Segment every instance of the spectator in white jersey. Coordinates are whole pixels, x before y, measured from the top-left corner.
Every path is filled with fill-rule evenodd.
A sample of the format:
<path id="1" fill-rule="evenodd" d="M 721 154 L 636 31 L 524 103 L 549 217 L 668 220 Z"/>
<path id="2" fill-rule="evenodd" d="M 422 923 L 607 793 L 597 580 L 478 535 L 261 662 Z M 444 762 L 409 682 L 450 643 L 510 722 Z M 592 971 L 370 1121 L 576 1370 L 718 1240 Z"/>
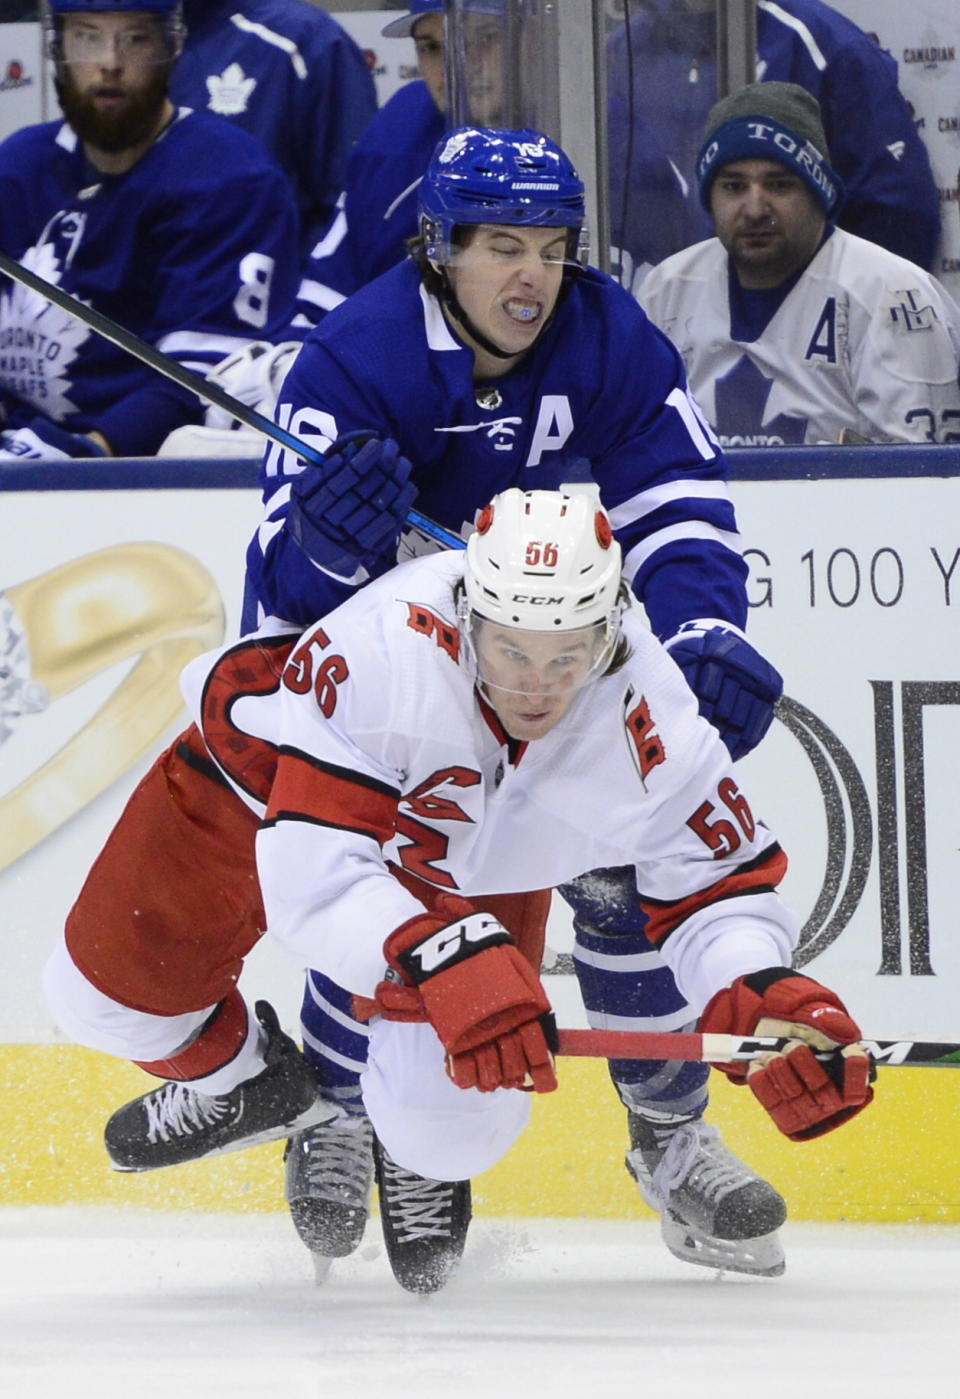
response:
<path id="1" fill-rule="evenodd" d="M 255 336 L 274 337 L 290 318 L 297 279 L 297 217 L 292 194 L 280 169 L 255 138 L 206 113 L 173 106 L 167 87 L 184 38 L 178 0 L 46 0 L 45 38 L 65 119 L 25 127 L 0 144 L 0 250 L 197 373 L 204 371 Z M 47 459 L 153 454 L 172 429 L 201 417 L 197 396 L 148 368 L 65 310 L 6 277 L 0 283 L 0 403 L 6 415 L 0 450 L 4 456 Z"/>
<path id="2" fill-rule="evenodd" d="M 809 443 L 960 442 L 960 308 L 934 277 L 908 260 L 835 226 L 844 188 L 832 167 L 816 98 L 794 83 L 754 83 L 716 104 L 709 114 L 697 165 L 701 200 L 712 216 L 717 236 L 668 257 L 649 273 L 640 291 L 640 303 L 680 350 L 695 397 L 724 446 L 775 446 Z"/>
<path id="3" fill-rule="evenodd" d="M 377 110 L 376 91 L 371 70 L 362 51 L 339 22 L 318 5 L 302 0 L 184 0 L 185 46 L 170 85 L 173 101 L 198 110 L 209 110 L 258 137 L 290 179 L 301 219 L 301 249 L 305 258 L 331 214 L 345 178 L 348 159 L 353 146 Z"/>

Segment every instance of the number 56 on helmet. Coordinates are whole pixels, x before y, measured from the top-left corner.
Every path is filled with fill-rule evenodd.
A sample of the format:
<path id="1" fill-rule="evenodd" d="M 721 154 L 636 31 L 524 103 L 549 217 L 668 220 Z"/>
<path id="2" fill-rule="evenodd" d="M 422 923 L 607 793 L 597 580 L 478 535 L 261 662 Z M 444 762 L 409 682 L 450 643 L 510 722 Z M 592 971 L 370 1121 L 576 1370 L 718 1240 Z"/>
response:
<path id="1" fill-rule="evenodd" d="M 524 633 L 577 634 L 589 659 L 580 682 L 603 673 L 613 657 L 620 635 L 620 620 L 626 594 L 621 575 L 621 552 L 608 518 L 591 492 L 525 491 L 513 487 L 497 496 L 481 513 L 467 545 L 462 594 L 458 606 L 461 634 L 475 657 L 484 649 L 476 644 L 483 627 L 496 626 L 501 632 L 517 634 L 518 646 Z"/>

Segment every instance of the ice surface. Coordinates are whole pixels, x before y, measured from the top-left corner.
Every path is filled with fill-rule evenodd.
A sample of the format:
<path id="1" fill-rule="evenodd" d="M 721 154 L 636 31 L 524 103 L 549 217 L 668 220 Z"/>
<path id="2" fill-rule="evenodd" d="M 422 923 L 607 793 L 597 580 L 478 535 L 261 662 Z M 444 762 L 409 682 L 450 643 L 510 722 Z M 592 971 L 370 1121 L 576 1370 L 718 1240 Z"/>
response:
<path id="1" fill-rule="evenodd" d="M 787 1274 L 778 1280 L 723 1279 L 670 1258 L 651 1222 L 475 1220 L 463 1269 L 445 1291 L 430 1299 L 411 1297 L 394 1284 L 373 1219 L 358 1255 L 337 1263 L 325 1287 L 314 1286 L 311 1263 L 285 1216 L 178 1214 L 81 1208 L 0 1211 L 0 1393 L 7 1399 L 262 1399 L 656 1399 L 945 1399 L 956 1394 L 960 1372 L 960 1231 L 954 1226 L 787 1225 Z"/>

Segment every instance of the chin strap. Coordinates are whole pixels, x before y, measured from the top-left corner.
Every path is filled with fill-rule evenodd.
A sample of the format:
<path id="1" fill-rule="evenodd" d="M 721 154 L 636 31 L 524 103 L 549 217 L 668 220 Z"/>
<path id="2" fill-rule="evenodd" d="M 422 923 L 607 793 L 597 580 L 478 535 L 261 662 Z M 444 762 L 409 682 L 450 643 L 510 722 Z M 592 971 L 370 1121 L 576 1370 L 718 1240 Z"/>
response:
<path id="1" fill-rule="evenodd" d="M 514 359 L 517 355 L 518 351 L 505 351 L 488 338 L 470 319 L 459 303 L 451 286 L 445 268 L 438 268 L 442 284 L 441 301 L 453 318 L 482 349 L 496 358 L 503 360 Z"/>

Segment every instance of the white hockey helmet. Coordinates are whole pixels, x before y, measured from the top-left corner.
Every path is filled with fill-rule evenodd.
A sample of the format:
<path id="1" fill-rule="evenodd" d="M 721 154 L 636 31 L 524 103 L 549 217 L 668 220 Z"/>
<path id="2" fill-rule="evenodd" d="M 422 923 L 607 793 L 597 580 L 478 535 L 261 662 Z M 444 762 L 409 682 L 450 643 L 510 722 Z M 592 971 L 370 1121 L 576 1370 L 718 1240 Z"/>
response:
<path id="1" fill-rule="evenodd" d="M 461 632 L 475 655 L 475 624 L 485 622 L 520 631 L 556 634 L 596 627 L 598 643 L 590 675 L 606 667 L 618 639 L 621 608 L 621 552 L 607 516 L 592 492 L 510 489 L 496 496 L 481 513 L 467 544 L 463 593 L 460 604 Z"/>
<path id="2" fill-rule="evenodd" d="M 467 544 L 464 579 L 466 602 L 480 617 L 503 625 L 537 631 L 571 630 L 604 621 L 618 610 L 621 575 L 621 553 L 608 517 L 590 492 L 509 489 L 496 496 L 482 511 Z"/>

